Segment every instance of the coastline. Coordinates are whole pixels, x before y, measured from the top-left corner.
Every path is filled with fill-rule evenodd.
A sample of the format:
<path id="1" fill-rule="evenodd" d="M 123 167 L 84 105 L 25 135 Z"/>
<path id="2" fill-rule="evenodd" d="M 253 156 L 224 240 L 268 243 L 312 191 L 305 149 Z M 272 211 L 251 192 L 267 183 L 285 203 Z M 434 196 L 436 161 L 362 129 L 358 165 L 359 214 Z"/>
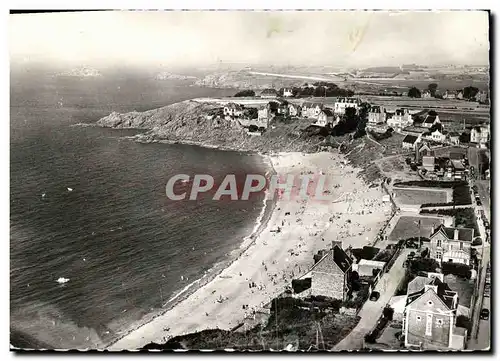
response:
<path id="1" fill-rule="evenodd" d="M 146 315 L 132 324 L 120 335 L 112 340 L 105 343 L 101 348 L 108 348 L 139 328 L 149 323 L 173 309 L 180 303 L 189 297 L 198 290 L 211 282 L 241 257 L 244 252 L 255 242 L 261 232 L 266 228 L 276 206 L 276 200 L 269 199 L 270 194 L 267 191 L 263 201 L 264 205 L 260 213 L 255 222 L 255 225 L 252 231 L 248 236 L 244 237 L 242 242 L 239 247 L 230 253 L 228 258 L 213 265 L 205 274 L 182 289 L 174 293 L 170 299 L 164 303 L 161 311 Z M 272 161 L 268 155 L 260 154 L 265 160 L 272 174 L 276 174 Z M 200 146 L 199 144 L 188 144 Z M 167 143 L 171 145 L 176 143 Z M 224 149 L 229 150 L 233 151 L 233 149 Z"/>
<path id="2" fill-rule="evenodd" d="M 370 214 L 358 212 L 353 214 L 350 208 L 352 201 L 341 201 L 324 203 L 311 200 L 278 200 L 272 204 L 267 220 L 261 223 L 254 236 L 249 236 L 231 258 L 209 276 L 205 277 L 194 287 L 175 299 L 162 313 L 133 326 L 116 340 L 105 346 L 109 350 L 129 350 L 138 349 L 151 342 L 163 343 L 172 337 L 213 328 L 229 329 L 241 323 L 246 318 L 246 312 L 242 308 L 246 301 L 252 309 L 262 307 L 282 292 L 292 279 L 306 272 L 312 264 L 314 252 L 327 247 L 332 240 L 343 239 L 345 245 L 361 246 L 367 243 L 365 237 L 375 239 L 379 228 L 390 214 L 390 209 L 386 210 L 381 202 L 381 190 L 368 187 L 357 175 L 357 170 L 349 166 L 343 167 L 343 155 L 326 152 L 312 154 L 296 153 L 281 153 L 269 156 L 275 173 L 299 174 L 329 170 L 329 176 L 337 182 L 341 182 L 340 190 L 334 190 L 340 195 L 349 190 L 355 193 L 361 188 L 355 201 L 362 207 L 371 207 Z M 356 232 L 352 233 L 346 219 L 352 219 L 352 226 L 357 227 Z M 258 291 L 249 287 L 250 280 L 258 285 Z M 275 228 L 284 225 L 282 232 L 275 233 Z M 356 223 L 361 218 L 365 218 L 364 224 Z M 340 212 L 336 217 L 332 217 L 335 211 Z"/>

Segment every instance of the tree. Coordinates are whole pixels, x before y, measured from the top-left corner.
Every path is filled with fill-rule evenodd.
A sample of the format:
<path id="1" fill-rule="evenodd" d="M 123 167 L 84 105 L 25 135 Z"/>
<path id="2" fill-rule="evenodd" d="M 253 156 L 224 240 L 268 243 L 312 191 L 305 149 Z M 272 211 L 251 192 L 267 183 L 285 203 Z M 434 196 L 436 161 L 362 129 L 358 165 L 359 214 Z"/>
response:
<path id="1" fill-rule="evenodd" d="M 438 84 L 434 83 L 432 83 L 428 85 L 428 89 L 432 97 L 434 97 L 437 89 L 438 88 Z"/>
<path id="2" fill-rule="evenodd" d="M 408 92 L 408 96 L 412 98 L 419 98 L 421 97 L 421 93 L 419 89 L 415 87 L 412 87 Z"/>
<path id="3" fill-rule="evenodd" d="M 459 136 L 459 142 L 462 144 L 470 143 L 470 133 L 464 132 Z"/>
<path id="4" fill-rule="evenodd" d="M 244 97 L 255 96 L 255 92 L 252 90 L 242 90 L 234 95 L 234 97 Z"/>
<path id="5" fill-rule="evenodd" d="M 463 98 L 466 99 L 470 99 L 468 100 L 474 99 L 479 91 L 479 89 L 475 87 L 470 86 L 463 88 Z"/>

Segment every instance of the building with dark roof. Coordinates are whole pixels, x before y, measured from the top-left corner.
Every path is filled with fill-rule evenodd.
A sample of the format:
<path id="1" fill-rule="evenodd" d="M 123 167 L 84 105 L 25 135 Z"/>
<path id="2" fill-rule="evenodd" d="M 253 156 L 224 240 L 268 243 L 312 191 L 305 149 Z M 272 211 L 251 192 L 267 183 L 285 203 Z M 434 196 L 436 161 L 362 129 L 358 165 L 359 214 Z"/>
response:
<path id="1" fill-rule="evenodd" d="M 278 97 L 279 94 L 278 94 L 277 90 L 271 88 L 269 89 L 265 89 L 260 93 L 260 97 L 265 98 L 274 98 Z"/>
<path id="2" fill-rule="evenodd" d="M 432 229 L 430 238 L 429 257 L 436 259 L 439 263 L 446 262 L 458 263 L 470 265 L 471 251 L 471 245 L 474 238 L 474 229 L 470 228 L 461 228 L 445 227 L 444 225 L 440 225 L 436 230 Z"/>
<path id="3" fill-rule="evenodd" d="M 369 111 L 368 114 L 368 123 L 373 124 L 381 124 L 386 122 L 386 112 L 384 107 L 382 106 L 372 106 Z"/>
<path id="4" fill-rule="evenodd" d="M 455 349 L 459 350 L 464 348 L 467 335 L 462 328 L 456 326 L 456 322 L 458 303 L 458 295 L 442 280 L 442 276 L 437 275 L 428 277 L 418 277 L 408 284 L 408 289 L 406 303 L 403 320 L 403 332 L 405 336 L 405 346 L 409 348 L 413 347 L 422 349 L 445 350 Z"/>
<path id="5" fill-rule="evenodd" d="M 408 149 L 415 150 L 418 143 L 419 143 L 420 139 L 420 137 L 418 136 L 407 134 L 409 135 L 406 135 L 402 142 L 402 148 L 404 149 Z"/>
<path id="6" fill-rule="evenodd" d="M 352 266 L 352 260 L 340 246 L 334 245 L 332 249 L 327 253 L 315 264 L 311 270 L 312 275 L 311 286 L 311 295 L 320 295 L 342 300 L 346 301 L 349 291 L 349 279 Z"/>
<path id="7" fill-rule="evenodd" d="M 436 124 L 441 124 L 439 117 L 436 112 L 432 114 L 428 114 L 425 118 L 422 124 L 423 127 L 427 128 L 431 128 Z"/>

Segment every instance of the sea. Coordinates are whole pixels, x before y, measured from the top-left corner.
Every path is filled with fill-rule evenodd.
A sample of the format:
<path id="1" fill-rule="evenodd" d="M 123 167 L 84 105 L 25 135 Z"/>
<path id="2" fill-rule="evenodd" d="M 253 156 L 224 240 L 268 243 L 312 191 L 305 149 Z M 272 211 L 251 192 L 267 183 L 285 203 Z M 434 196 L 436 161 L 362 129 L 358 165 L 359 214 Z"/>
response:
<path id="1" fill-rule="evenodd" d="M 47 71 L 11 73 L 10 108 L 10 311 L 11 345 L 15 347 L 70 349 L 103 347 L 143 320 L 162 312 L 166 304 L 226 261 L 262 220 L 266 203 L 263 193 L 246 201 L 218 202 L 206 197 L 193 201 L 173 201 L 166 198 L 165 189 L 168 179 L 175 174 L 211 174 L 219 183 L 226 174 L 266 173 L 270 168 L 265 159 L 258 155 L 204 148 L 190 145 L 141 144 L 129 139 L 141 130 L 115 130 L 83 125 L 91 124 L 112 112 L 142 111 L 197 97 L 230 96 L 236 91 L 192 86 L 185 81 L 155 80 L 151 75 L 125 74 L 83 78 L 54 76 Z"/>

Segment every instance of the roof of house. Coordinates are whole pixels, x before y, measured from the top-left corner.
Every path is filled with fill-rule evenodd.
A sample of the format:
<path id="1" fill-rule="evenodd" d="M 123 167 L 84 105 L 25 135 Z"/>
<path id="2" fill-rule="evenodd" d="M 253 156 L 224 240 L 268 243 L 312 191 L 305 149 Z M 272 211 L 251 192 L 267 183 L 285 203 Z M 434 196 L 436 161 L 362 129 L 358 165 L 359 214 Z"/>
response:
<path id="1" fill-rule="evenodd" d="M 412 289 L 416 289 L 416 288 L 421 286 L 420 290 L 412 293 L 408 292 L 407 305 L 412 303 L 425 293 L 429 291 L 434 292 L 443 302 L 449 309 L 453 309 L 453 302 L 456 292 L 452 291 L 449 286 L 438 278 L 434 277 L 427 282 L 422 280 L 418 280 L 414 285 Z M 426 285 L 433 286 L 437 286 L 437 292 L 432 289 L 426 291 L 425 288 Z M 410 284 L 408 284 L 408 290 L 410 290 Z M 427 279 L 425 276 L 421 278 Z"/>
<path id="2" fill-rule="evenodd" d="M 358 263 L 359 266 L 367 266 L 378 267 L 382 268 L 385 264 L 387 262 L 379 261 L 369 260 L 365 259 L 361 259 Z"/>
<path id="3" fill-rule="evenodd" d="M 407 288 L 407 295 L 410 295 L 420 291 L 425 288 L 423 287 L 426 285 L 431 281 L 432 281 L 432 278 L 430 278 L 422 276 L 418 276 L 408 283 Z"/>
<path id="4" fill-rule="evenodd" d="M 307 108 L 313 108 L 319 106 L 321 109 L 323 106 L 323 104 L 314 102 L 315 103 L 311 102 L 304 102 L 302 105 L 302 107 Z"/>
<path id="5" fill-rule="evenodd" d="M 435 122 L 437 115 L 427 115 L 423 122 L 424 123 L 429 124 L 433 124 Z"/>
<path id="6" fill-rule="evenodd" d="M 403 138 L 403 143 L 407 143 L 414 144 L 416 141 L 417 143 L 418 138 L 417 136 L 411 135 L 406 135 L 404 139 Z"/>
<path id="7" fill-rule="evenodd" d="M 372 106 L 369 111 L 371 113 L 382 113 L 381 108 L 380 106 Z"/>
<path id="8" fill-rule="evenodd" d="M 231 109 L 239 110 L 243 110 L 244 107 L 242 105 L 235 103 L 231 103 L 233 102 L 226 104 L 226 108 L 227 107 Z"/>
<path id="9" fill-rule="evenodd" d="M 453 167 L 457 170 L 465 170 L 465 168 L 463 164 L 462 164 L 460 160 L 451 160 L 451 163 Z"/>
<path id="10" fill-rule="evenodd" d="M 352 263 L 352 259 L 348 256 L 342 248 L 336 245 L 330 251 L 323 255 L 323 257 L 312 267 L 310 271 L 312 271 L 319 265 L 323 262 L 325 262 L 328 258 L 332 258 L 334 262 L 344 274 L 351 267 Z"/>
<path id="11" fill-rule="evenodd" d="M 474 229 L 468 228 L 460 228 L 446 227 L 442 224 L 431 234 L 431 238 L 435 236 L 438 232 L 443 232 L 447 238 L 451 240 L 454 239 L 454 234 L 455 230 L 458 230 L 458 240 L 468 242 L 472 242 L 472 241 L 474 237 Z"/>
<path id="12" fill-rule="evenodd" d="M 324 112 L 326 116 L 332 116 L 334 115 L 331 109 L 327 108 L 324 108 L 322 111 L 323 114 Z"/>
<path id="13" fill-rule="evenodd" d="M 454 152 L 450 152 L 449 154 L 449 158 L 452 160 L 460 160 L 464 158 L 464 154 L 462 153 Z"/>
<path id="14" fill-rule="evenodd" d="M 407 109 L 396 109 L 395 114 L 398 115 L 404 115 L 406 110 Z"/>

